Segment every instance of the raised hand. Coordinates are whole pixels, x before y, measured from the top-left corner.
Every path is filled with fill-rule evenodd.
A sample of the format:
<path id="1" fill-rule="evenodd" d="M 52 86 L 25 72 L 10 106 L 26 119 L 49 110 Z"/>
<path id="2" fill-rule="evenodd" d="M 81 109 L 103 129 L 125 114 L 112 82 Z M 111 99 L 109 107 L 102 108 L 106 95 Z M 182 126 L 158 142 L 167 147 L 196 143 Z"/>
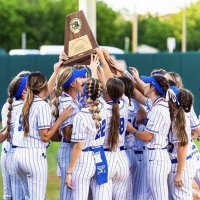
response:
<path id="1" fill-rule="evenodd" d="M 67 61 L 69 58 L 67 54 L 63 51 L 62 51 L 59 56 L 59 61 Z"/>

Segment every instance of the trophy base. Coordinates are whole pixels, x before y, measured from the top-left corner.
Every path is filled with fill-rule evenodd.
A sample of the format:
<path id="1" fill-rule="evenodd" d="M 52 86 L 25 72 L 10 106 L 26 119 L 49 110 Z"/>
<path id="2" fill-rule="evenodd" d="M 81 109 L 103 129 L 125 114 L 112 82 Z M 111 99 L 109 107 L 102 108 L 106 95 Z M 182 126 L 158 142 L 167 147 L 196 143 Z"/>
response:
<path id="1" fill-rule="evenodd" d="M 65 66 L 72 67 L 70 66 L 77 65 L 89 65 L 90 63 L 91 58 L 91 54 L 93 54 L 97 52 L 94 50 L 92 50 L 86 53 L 77 55 L 69 58 L 68 60 L 64 61 L 62 65 Z"/>

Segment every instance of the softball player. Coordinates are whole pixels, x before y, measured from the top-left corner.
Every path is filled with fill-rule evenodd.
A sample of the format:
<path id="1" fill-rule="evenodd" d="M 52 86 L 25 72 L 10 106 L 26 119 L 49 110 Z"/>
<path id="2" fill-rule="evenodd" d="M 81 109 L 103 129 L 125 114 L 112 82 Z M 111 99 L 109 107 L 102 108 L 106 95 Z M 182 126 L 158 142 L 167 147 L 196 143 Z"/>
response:
<path id="1" fill-rule="evenodd" d="M 144 131 L 139 131 L 134 128 L 130 131 L 139 139 L 143 140 L 145 143 L 145 147 L 144 154 L 145 160 L 147 181 L 148 191 L 148 196 L 152 195 L 153 200 L 168 200 L 168 187 L 167 178 L 169 173 L 171 169 L 171 161 L 169 155 L 167 151 L 168 139 L 168 135 L 171 125 L 170 112 L 168 104 L 163 97 L 165 97 L 166 92 L 169 86 L 167 80 L 162 76 L 156 75 L 148 77 L 141 77 L 142 81 L 146 82 L 145 91 L 145 96 L 149 97 L 153 103 L 152 102 L 152 107 L 147 116 L 147 123 Z"/>
<path id="2" fill-rule="evenodd" d="M 6 169 L 6 162 L 7 152 L 9 151 L 10 147 L 10 142 L 6 140 L 5 140 L 2 145 L 1 158 L 1 167 L 3 182 L 3 199 L 6 200 L 10 200 L 12 196 L 11 189 L 11 180 L 7 170 Z M 6 127 L 7 111 L 7 104 L 4 104 L 4 105 L 1 112 L 2 120 L 2 127 Z"/>
<path id="3" fill-rule="evenodd" d="M 193 98 L 192 93 L 184 89 L 179 89 L 173 85 L 171 88 L 173 92 L 170 95 L 174 96 L 174 101 L 173 106 L 176 111 L 176 116 L 175 114 L 176 119 L 172 125 L 172 128 L 169 134 L 169 151 L 172 164 L 171 171 L 169 175 L 169 188 L 171 199 L 186 199 L 184 200 L 192 199 L 192 181 L 194 174 L 193 167 L 194 169 L 193 161 L 191 153 L 191 132 L 190 121 L 191 113 L 190 113 L 193 102 Z"/>
<path id="4" fill-rule="evenodd" d="M 105 137 L 104 145 L 106 157 L 108 164 L 108 184 L 104 184 L 104 186 L 95 188 L 95 183 L 92 187 L 96 189 L 95 190 L 97 195 L 103 192 L 102 190 L 108 187 L 107 192 L 107 199 L 126 199 L 128 190 L 129 178 L 129 163 L 128 158 L 126 154 L 124 144 L 125 146 L 125 136 L 126 128 L 128 120 L 128 107 L 127 100 L 120 101 L 124 92 L 124 85 L 122 81 L 117 78 L 109 78 L 106 84 L 106 100 L 107 102 L 102 109 L 102 114 L 101 131 L 98 137 Z"/>
<path id="5" fill-rule="evenodd" d="M 138 182 L 135 181 L 134 178 L 133 179 L 137 166 L 138 168 L 139 162 L 136 155 L 134 151 L 136 150 L 135 147 L 135 138 L 132 134 L 127 131 L 126 130 L 125 142 L 125 146 L 127 155 L 129 159 L 130 166 L 129 167 L 130 173 L 129 180 L 129 184 L 128 195 L 127 199 L 131 199 L 130 200 L 134 199 L 133 196 L 133 187 L 137 185 L 138 187 Z M 129 78 L 125 77 L 119 77 L 119 79 L 123 82 L 125 87 L 125 91 L 124 94 L 129 98 L 128 113 L 128 120 L 134 127 L 138 129 L 137 114 L 139 109 L 139 105 L 136 100 L 133 99 L 134 85 L 133 81 Z M 137 151 L 136 153 L 142 153 L 138 151 Z M 143 151 L 143 146 L 142 149 Z"/>
<path id="6" fill-rule="evenodd" d="M 198 186 L 200 187 L 200 153 L 197 146 L 196 145 L 192 139 L 192 152 L 191 154 L 194 160 L 195 168 L 195 174 L 194 178 Z"/>
<path id="7" fill-rule="evenodd" d="M 71 135 L 74 116 L 79 112 L 81 107 L 80 106 L 79 102 L 77 100 L 78 93 L 81 92 L 82 88 L 81 86 L 82 84 L 81 76 L 82 77 L 86 74 L 86 70 L 85 68 L 78 70 L 71 67 L 69 67 L 61 70 L 57 77 L 55 89 L 54 88 L 55 97 L 52 101 L 53 107 L 54 105 L 54 110 L 53 114 L 56 119 L 62 111 L 66 106 L 71 105 L 74 109 L 73 113 L 72 114 L 68 119 L 63 122 L 60 128 L 61 136 L 62 134 L 62 139 L 60 147 L 58 151 L 57 159 L 58 165 L 60 169 L 61 175 L 61 183 L 60 196 L 60 200 L 65 200 L 71 199 L 71 190 L 65 186 L 66 171 L 69 163 L 70 156 L 73 146 L 73 145 L 70 140 L 71 140 Z"/>
<path id="8" fill-rule="evenodd" d="M 87 107 L 82 109 L 75 117 L 73 123 L 73 128 L 71 140 L 75 143 L 72 151 L 69 165 L 67 170 L 66 179 L 66 183 L 68 187 L 72 189 L 72 199 L 82 200 L 83 199 L 87 200 L 91 180 L 95 179 L 98 184 L 97 186 L 101 187 L 101 184 L 107 183 L 107 163 L 105 158 L 105 154 L 103 148 L 104 137 L 99 137 L 98 133 L 101 119 L 99 114 L 100 110 L 98 107 L 99 104 L 98 99 L 100 95 L 101 90 L 101 86 L 100 82 L 96 79 L 91 78 L 85 83 L 84 90 L 86 94 L 87 98 Z M 93 199 L 106 199 L 107 195 L 105 191 L 100 195 L 96 195 L 96 190 L 92 191 L 93 195 Z"/>
<path id="9" fill-rule="evenodd" d="M 26 71 L 22 71 L 12 80 L 8 87 L 8 95 L 9 97 L 7 101 L 4 105 L 2 109 L 2 121 L 3 127 L 7 125 L 8 139 L 10 148 L 6 150 L 4 146 L 4 151 L 7 155 L 5 160 L 4 163 L 2 163 L 5 169 L 5 174 L 4 179 L 10 180 L 9 186 L 10 188 L 10 195 L 6 197 L 3 198 L 6 199 L 22 199 L 25 197 L 25 193 L 23 191 L 22 186 L 19 180 L 13 172 L 12 168 L 13 166 L 13 156 L 14 150 L 12 147 L 12 141 L 14 129 L 14 125 L 16 118 L 16 114 L 21 106 L 22 106 L 26 91 L 25 91 L 27 76 L 30 72 Z"/>
<path id="10" fill-rule="evenodd" d="M 13 147 L 16 147 L 14 154 L 14 161 L 15 159 L 14 167 L 15 172 L 24 186 L 28 188 L 29 198 L 31 200 L 36 199 L 40 200 L 44 200 L 46 195 L 47 175 L 47 170 L 46 149 L 49 140 L 55 133 L 58 129 L 61 123 L 67 118 L 71 111 L 71 108 L 67 108 L 60 116 L 51 128 L 51 121 L 52 119 L 50 106 L 43 100 L 48 96 L 47 83 L 46 78 L 39 72 L 34 72 L 29 75 L 27 82 L 27 96 L 24 102 L 22 110 L 17 113 L 16 120 L 14 129 L 13 142 Z"/>

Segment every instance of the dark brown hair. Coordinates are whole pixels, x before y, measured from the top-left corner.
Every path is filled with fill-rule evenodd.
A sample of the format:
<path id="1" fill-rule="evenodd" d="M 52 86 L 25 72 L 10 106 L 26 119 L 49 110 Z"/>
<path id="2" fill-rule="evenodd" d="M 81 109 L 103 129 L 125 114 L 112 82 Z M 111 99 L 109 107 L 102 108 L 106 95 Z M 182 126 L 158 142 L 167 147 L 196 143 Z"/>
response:
<path id="1" fill-rule="evenodd" d="M 192 93 L 188 90 L 184 89 L 179 89 L 179 91 L 178 96 L 177 94 L 179 104 L 173 102 L 173 103 L 171 102 L 173 108 L 175 112 L 175 114 L 173 117 L 173 121 L 175 128 L 178 140 L 180 141 L 180 145 L 183 146 L 187 145 L 188 143 L 188 136 L 186 132 L 186 129 L 185 124 L 186 126 L 185 113 L 191 112 L 190 111 L 193 104 L 193 97 Z"/>
<path id="2" fill-rule="evenodd" d="M 120 79 L 116 78 L 111 78 L 107 81 L 106 86 L 106 88 L 108 96 L 113 100 L 114 100 L 112 107 L 112 114 L 110 124 L 110 129 L 108 139 L 108 145 L 109 149 L 113 151 L 116 150 L 118 142 L 119 142 L 119 128 L 120 116 L 118 103 L 116 100 L 122 97 L 123 94 L 125 89 L 124 86 L 123 82 Z"/>
<path id="3" fill-rule="evenodd" d="M 134 91 L 134 83 L 130 78 L 126 77 L 119 77 L 119 78 L 124 84 L 125 88 L 125 92 L 124 93 L 129 99 L 129 105 L 131 105 L 131 98 L 133 97 Z"/>
<path id="4" fill-rule="evenodd" d="M 164 95 L 160 93 L 156 90 L 157 94 L 161 96 L 165 97 L 165 95 L 167 91 L 169 88 L 169 84 L 167 80 L 164 76 L 158 75 L 153 75 L 153 76 L 159 85 L 163 90 L 165 93 Z"/>

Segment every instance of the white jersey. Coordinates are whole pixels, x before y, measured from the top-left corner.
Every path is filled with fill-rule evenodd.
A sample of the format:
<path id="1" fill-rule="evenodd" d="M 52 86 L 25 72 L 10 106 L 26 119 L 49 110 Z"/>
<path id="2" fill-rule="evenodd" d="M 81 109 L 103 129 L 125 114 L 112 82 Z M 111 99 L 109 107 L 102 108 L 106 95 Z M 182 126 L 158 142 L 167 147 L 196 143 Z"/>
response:
<path id="1" fill-rule="evenodd" d="M 2 126 L 3 128 L 6 127 L 7 123 L 7 119 L 8 107 L 8 103 L 6 102 L 3 106 L 1 112 L 2 122 Z M 4 153 L 8 151 L 10 147 L 10 141 L 9 143 L 6 139 L 2 144 L 2 153 Z"/>
<path id="2" fill-rule="evenodd" d="M 16 119 L 17 114 L 20 110 L 21 111 L 23 104 L 23 100 L 14 100 L 12 105 L 11 118 L 11 122 L 10 126 L 11 124 L 10 139 L 10 143 L 12 143 L 14 131 L 14 127 Z M 3 112 L 5 113 L 2 113 L 4 116 L 2 120 L 2 123 L 3 127 L 6 126 L 7 122 L 8 106 L 10 105 L 6 102 L 3 107 L 4 111 Z"/>
<path id="3" fill-rule="evenodd" d="M 125 135 L 128 119 L 128 106 L 126 102 L 127 101 L 121 100 L 120 101 L 119 105 L 118 103 L 119 108 L 120 118 L 119 133 L 119 137 L 118 148 L 119 148 L 125 145 Z M 101 137 L 105 135 L 104 147 L 107 148 L 108 148 L 108 139 L 110 128 L 110 122 L 112 114 L 112 104 L 110 105 L 108 101 L 104 106 L 101 111 L 102 120 L 101 125 Z"/>
<path id="4" fill-rule="evenodd" d="M 86 147 L 91 147 L 103 145 L 104 137 L 102 137 L 98 138 L 98 134 L 97 136 L 98 131 L 95 125 L 95 121 L 92 118 L 92 113 L 87 109 L 89 108 L 84 108 L 74 117 L 72 134 L 71 139 L 72 142 L 80 142 L 84 141 L 84 145 L 83 149 L 88 148 Z"/>
<path id="5" fill-rule="evenodd" d="M 199 119 L 198 119 L 196 114 L 194 110 L 194 109 L 193 105 L 191 108 L 190 115 L 190 126 L 192 130 L 197 129 L 195 128 L 200 128 L 200 124 Z"/>
<path id="6" fill-rule="evenodd" d="M 137 115 L 139 108 L 139 104 L 136 100 L 132 99 L 131 100 L 131 105 L 128 105 L 128 120 L 132 125 L 134 127 L 137 129 L 138 129 L 137 116 Z M 131 148 L 133 147 L 135 142 L 134 142 L 136 138 L 135 139 L 134 135 L 126 131 L 125 141 L 125 145 L 127 148 Z"/>
<path id="7" fill-rule="evenodd" d="M 62 123 L 61 128 L 63 128 L 69 125 L 72 125 L 73 124 L 73 120 L 75 116 L 80 110 L 81 107 L 80 106 L 79 102 L 75 100 L 69 95 L 67 93 L 63 92 L 59 99 L 59 104 L 58 108 L 59 110 L 59 114 L 62 113 L 63 109 L 70 105 L 74 108 L 74 109 L 70 117 L 68 118 Z"/>
<path id="8" fill-rule="evenodd" d="M 169 134 L 169 144 L 168 149 L 170 156 L 171 159 L 173 159 L 177 158 L 178 144 L 179 146 L 180 141 L 178 140 L 176 131 L 173 125 L 172 127 Z M 191 135 L 190 118 L 190 114 L 192 113 L 185 113 L 185 118 L 186 122 L 185 125 L 185 129 L 187 134 L 188 140 L 188 147 L 187 156 L 191 155 Z"/>
<path id="9" fill-rule="evenodd" d="M 168 144 L 168 134 L 170 129 L 171 123 L 169 108 L 168 103 L 162 98 L 157 98 L 153 104 L 152 103 L 152 107 L 147 116 L 147 121 L 148 119 L 145 129 L 146 131 L 151 133 L 155 136 L 149 142 L 145 143 L 145 146 L 148 148 L 165 148 Z"/>
<path id="10" fill-rule="evenodd" d="M 33 148 L 47 147 L 49 143 L 47 142 L 43 142 L 39 134 L 39 130 L 43 129 L 47 129 L 51 127 L 52 122 L 52 118 L 50 105 L 37 96 L 35 96 L 32 104 L 30 108 L 28 119 L 29 125 L 29 132 L 27 136 L 24 136 L 24 133 L 22 125 L 22 108 L 18 113 L 16 119 L 16 121 L 14 130 L 13 145 L 20 147 Z"/>

